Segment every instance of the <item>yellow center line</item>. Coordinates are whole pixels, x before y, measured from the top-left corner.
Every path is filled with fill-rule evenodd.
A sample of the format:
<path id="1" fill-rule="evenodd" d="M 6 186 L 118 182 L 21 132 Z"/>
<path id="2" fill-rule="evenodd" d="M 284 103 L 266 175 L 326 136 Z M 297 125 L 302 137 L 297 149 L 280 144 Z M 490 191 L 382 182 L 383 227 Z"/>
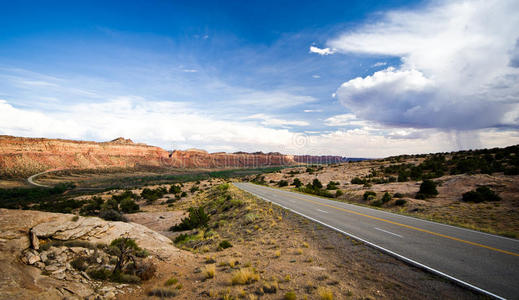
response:
<path id="1" fill-rule="evenodd" d="M 353 214 L 376 220 L 392 224 L 414 230 L 445 238 L 456 241 L 475 246 L 499 252 L 506 254 L 515 256 L 519 257 L 519 253 L 512 252 L 477 243 L 465 240 L 447 235 L 439 233 L 416 227 L 396 222 L 382 218 L 377 217 L 365 214 L 351 210 L 334 206 L 332 205 L 322 203 L 293 195 L 282 193 L 278 191 L 272 190 L 279 194 L 288 195 L 291 197 L 303 200 L 312 203 L 327 207 L 332 208 L 343 211 Z"/>

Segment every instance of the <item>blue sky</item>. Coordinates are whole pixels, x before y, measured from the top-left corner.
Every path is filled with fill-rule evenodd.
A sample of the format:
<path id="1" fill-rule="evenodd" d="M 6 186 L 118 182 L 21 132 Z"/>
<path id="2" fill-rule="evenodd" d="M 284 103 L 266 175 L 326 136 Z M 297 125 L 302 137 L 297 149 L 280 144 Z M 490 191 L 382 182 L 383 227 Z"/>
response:
<path id="1" fill-rule="evenodd" d="M 211 151 L 278 151 L 286 153 L 335 154 L 350 156 L 374 156 L 456 150 L 464 148 L 501 146 L 518 143 L 518 76 L 517 67 L 519 28 L 517 4 L 512 1 L 386 1 L 209 1 L 205 2 L 153 1 L 3 1 L 0 16 L 0 134 L 105 141 L 121 136 L 167 148 L 202 148 Z"/>

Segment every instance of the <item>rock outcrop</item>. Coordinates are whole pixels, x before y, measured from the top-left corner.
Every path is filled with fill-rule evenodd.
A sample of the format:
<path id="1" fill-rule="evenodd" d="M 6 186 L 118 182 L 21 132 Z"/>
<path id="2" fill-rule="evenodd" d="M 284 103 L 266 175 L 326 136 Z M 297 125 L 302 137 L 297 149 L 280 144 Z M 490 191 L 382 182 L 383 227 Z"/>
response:
<path id="1" fill-rule="evenodd" d="M 162 148 L 134 142 L 130 139 L 118 138 L 109 142 L 98 142 L 55 139 L 14 137 L 0 135 L 0 176 L 25 177 L 48 170 L 67 169 L 95 169 L 112 168 L 131 169 L 141 166 L 167 168 L 241 168 L 323 163 L 333 163 L 344 161 L 343 157 L 333 156 L 287 155 L 279 153 L 264 153 L 260 152 L 252 153 L 239 152 L 233 153 L 209 153 L 203 150 L 193 149 L 168 152 Z"/>
<path id="2" fill-rule="evenodd" d="M 95 263 L 109 267 L 108 261 L 113 257 L 97 249 L 99 244 L 108 244 L 114 239 L 124 235 L 134 239 L 140 247 L 146 249 L 150 255 L 149 260 L 160 262 L 181 259 L 182 255 L 190 255 L 175 248 L 171 240 L 139 224 L 118 222 L 110 222 L 94 217 L 75 217 L 69 214 L 50 213 L 37 211 L 0 209 L 0 286 L 0 299 L 113 299 L 117 293 L 131 292 L 140 287 L 133 285 L 119 284 L 103 281 L 92 280 L 86 273 L 72 266 L 72 260 L 80 256 L 96 259 Z M 50 241 L 59 242 L 53 245 Z"/>

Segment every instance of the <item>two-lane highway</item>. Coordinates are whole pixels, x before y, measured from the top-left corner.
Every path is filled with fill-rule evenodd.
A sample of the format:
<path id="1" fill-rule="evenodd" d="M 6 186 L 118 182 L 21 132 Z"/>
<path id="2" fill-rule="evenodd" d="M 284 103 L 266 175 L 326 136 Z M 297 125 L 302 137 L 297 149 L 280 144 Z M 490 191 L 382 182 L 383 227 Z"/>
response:
<path id="1" fill-rule="evenodd" d="M 374 247 L 408 262 L 455 281 L 466 286 L 480 291 L 496 298 L 519 299 L 519 240 L 502 237 L 391 213 L 380 210 L 334 201 L 312 196 L 246 183 L 234 183 L 237 187 L 261 198 L 279 205 L 312 220 L 360 240 Z"/>

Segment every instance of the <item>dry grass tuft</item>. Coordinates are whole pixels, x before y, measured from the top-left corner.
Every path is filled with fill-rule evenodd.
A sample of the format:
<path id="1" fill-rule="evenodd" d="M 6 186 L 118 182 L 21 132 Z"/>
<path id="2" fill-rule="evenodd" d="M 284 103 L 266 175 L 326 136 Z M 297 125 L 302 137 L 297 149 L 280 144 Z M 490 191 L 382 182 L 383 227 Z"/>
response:
<path id="1" fill-rule="evenodd" d="M 328 288 L 324 287 L 319 287 L 317 291 L 318 294 L 320 299 L 323 300 L 333 300 L 334 296 L 332 291 Z"/>
<path id="2" fill-rule="evenodd" d="M 205 278 L 208 279 L 214 278 L 216 270 L 216 266 L 215 264 L 211 264 L 206 266 L 205 265 L 204 272 Z"/>
<path id="3" fill-rule="evenodd" d="M 276 250 L 274 253 L 274 255 L 277 259 L 278 258 L 281 256 L 281 251 L 280 250 Z"/>
<path id="4" fill-rule="evenodd" d="M 259 280 L 259 274 L 257 274 L 254 270 L 250 268 L 245 268 L 247 269 L 242 269 L 235 271 L 232 275 L 231 283 L 234 285 L 240 284 L 242 285 L 249 284 L 251 283 Z"/>

